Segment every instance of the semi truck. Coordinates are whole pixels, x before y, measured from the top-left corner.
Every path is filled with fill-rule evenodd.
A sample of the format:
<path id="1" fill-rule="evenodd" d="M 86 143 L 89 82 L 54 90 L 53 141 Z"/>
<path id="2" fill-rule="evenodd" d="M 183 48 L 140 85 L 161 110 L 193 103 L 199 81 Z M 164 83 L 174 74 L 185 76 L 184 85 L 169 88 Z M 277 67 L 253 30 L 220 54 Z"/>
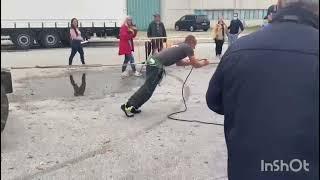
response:
<path id="1" fill-rule="evenodd" d="M 64 45 L 68 45 L 70 41 L 69 32 L 72 18 L 77 18 L 79 21 L 79 28 L 83 37 L 87 40 L 94 36 L 102 38 L 109 36 L 117 37 L 119 33 L 119 28 L 127 13 L 126 6 L 126 0 L 72 0 L 29 0 L 25 1 L 19 0 L 1 0 L 1 39 L 11 40 L 16 47 L 23 49 L 28 49 L 36 45 L 39 45 L 44 48 L 52 48 Z"/>

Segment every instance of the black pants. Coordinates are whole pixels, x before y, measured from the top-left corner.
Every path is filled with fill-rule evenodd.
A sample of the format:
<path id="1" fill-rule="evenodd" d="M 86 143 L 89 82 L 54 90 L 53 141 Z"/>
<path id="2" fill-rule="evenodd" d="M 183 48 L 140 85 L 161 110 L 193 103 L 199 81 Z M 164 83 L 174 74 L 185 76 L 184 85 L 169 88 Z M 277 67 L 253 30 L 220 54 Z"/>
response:
<path id="1" fill-rule="evenodd" d="M 153 39 L 152 41 L 151 39 L 152 49 L 152 54 L 154 54 L 154 53 L 162 51 L 163 47 L 163 44 L 164 40 L 162 39 Z"/>
<path id="2" fill-rule="evenodd" d="M 224 42 L 224 40 L 215 40 L 216 46 L 216 50 L 215 48 L 216 52 L 216 55 L 221 55 L 222 53 L 222 49 Z"/>
<path id="3" fill-rule="evenodd" d="M 81 41 L 80 41 L 74 40 L 76 41 L 72 41 L 71 44 L 71 53 L 69 59 L 69 65 L 72 65 L 72 62 L 74 57 L 77 52 L 79 52 L 80 56 L 80 57 L 82 64 L 85 64 L 84 57 L 84 53 L 81 43 Z"/>
<path id="4" fill-rule="evenodd" d="M 147 65 L 146 70 L 146 80 L 144 84 L 138 89 L 138 91 L 131 96 L 127 103 L 127 106 L 133 106 L 136 108 L 140 108 L 143 104 L 149 100 L 153 93 L 155 89 L 161 80 L 163 76 L 164 72 L 164 69 L 161 67 Z"/>
<path id="5" fill-rule="evenodd" d="M 125 57 L 122 67 L 122 72 L 124 72 L 126 70 L 128 62 L 129 64 L 129 61 L 133 72 L 136 72 L 136 68 L 134 62 L 134 58 L 132 54 L 130 55 L 125 55 Z"/>

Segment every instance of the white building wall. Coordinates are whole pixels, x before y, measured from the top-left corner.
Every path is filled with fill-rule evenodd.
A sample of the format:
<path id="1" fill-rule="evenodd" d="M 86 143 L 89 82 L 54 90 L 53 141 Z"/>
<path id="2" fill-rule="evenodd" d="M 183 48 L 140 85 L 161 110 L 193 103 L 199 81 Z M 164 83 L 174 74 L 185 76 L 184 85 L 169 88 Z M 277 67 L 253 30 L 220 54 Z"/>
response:
<path id="1" fill-rule="evenodd" d="M 276 0 L 237 0 L 236 3 L 236 8 L 234 9 L 266 9 L 271 5 L 276 3 L 278 1 Z"/>
<path id="2" fill-rule="evenodd" d="M 191 0 L 161 0 L 161 8 L 162 20 L 166 26 L 167 29 L 172 29 L 174 28 L 174 24 L 178 19 L 187 14 L 193 14 L 194 12 L 193 8 L 191 6 Z"/>
<path id="3" fill-rule="evenodd" d="M 174 24 L 178 19 L 184 15 L 189 14 L 194 14 L 195 10 L 214 10 L 243 9 L 267 9 L 270 5 L 275 4 L 278 0 L 161 0 L 161 9 L 162 19 L 168 29 L 174 29 Z M 261 25 L 264 21 L 261 19 L 256 19 L 252 20 L 246 20 L 245 23 L 248 26 L 252 26 Z M 215 19 L 210 22 L 215 23 Z"/>
<path id="4" fill-rule="evenodd" d="M 267 8 L 272 4 L 276 3 L 278 1 L 276 0 L 189 0 L 193 9 L 263 9 Z"/>
<path id="5" fill-rule="evenodd" d="M 191 7 L 194 9 L 233 9 L 235 0 L 191 0 Z"/>

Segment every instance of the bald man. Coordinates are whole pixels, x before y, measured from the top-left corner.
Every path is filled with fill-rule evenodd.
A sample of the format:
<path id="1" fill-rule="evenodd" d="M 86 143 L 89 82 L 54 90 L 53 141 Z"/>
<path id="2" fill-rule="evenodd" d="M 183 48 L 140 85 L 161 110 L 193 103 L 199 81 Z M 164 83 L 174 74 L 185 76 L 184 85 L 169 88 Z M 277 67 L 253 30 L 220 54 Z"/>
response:
<path id="1" fill-rule="evenodd" d="M 126 103 L 121 106 L 122 111 L 124 112 L 127 117 L 133 117 L 135 113 L 136 115 L 142 111 L 138 109 L 145 103 L 147 102 L 152 95 L 156 87 L 161 80 L 164 74 L 164 67 L 169 66 L 176 64 L 178 66 L 191 66 L 195 68 L 200 68 L 209 64 L 209 61 L 206 59 L 200 60 L 196 58 L 194 54 L 194 50 L 197 44 L 197 41 L 195 37 L 190 35 L 185 38 L 184 43 L 179 44 L 171 48 L 166 49 L 157 54 L 153 55 L 150 59 L 147 60 L 146 76 L 146 80 L 145 82 L 136 93 L 133 94 Z M 187 58 L 190 60 L 185 60 Z"/>

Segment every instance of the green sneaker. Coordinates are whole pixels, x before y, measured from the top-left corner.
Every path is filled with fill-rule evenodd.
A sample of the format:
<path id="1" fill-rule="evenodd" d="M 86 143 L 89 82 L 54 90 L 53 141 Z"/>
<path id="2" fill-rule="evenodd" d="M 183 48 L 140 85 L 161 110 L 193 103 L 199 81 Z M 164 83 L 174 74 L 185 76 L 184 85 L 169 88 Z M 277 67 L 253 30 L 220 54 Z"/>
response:
<path id="1" fill-rule="evenodd" d="M 141 113 L 141 110 L 140 109 L 136 109 L 134 106 L 131 111 L 133 114 L 137 114 Z"/>
<path id="2" fill-rule="evenodd" d="M 133 106 L 128 107 L 126 104 L 125 104 L 121 105 L 122 112 L 123 111 L 126 115 L 128 117 L 132 117 L 135 115 L 133 114 L 137 114 L 141 113 L 141 110 L 137 109 Z"/>
<path id="3" fill-rule="evenodd" d="M 121 105 L 121 108 L 123 112 L 124 112 L 127 117 L 132 117 L 135 115 L 133 114 L 135 113 L 131 112 L 134 107 L 133 106 L 129 107 L 126 106 L 126 104 L 122 104 L 124 105 Z"/>

